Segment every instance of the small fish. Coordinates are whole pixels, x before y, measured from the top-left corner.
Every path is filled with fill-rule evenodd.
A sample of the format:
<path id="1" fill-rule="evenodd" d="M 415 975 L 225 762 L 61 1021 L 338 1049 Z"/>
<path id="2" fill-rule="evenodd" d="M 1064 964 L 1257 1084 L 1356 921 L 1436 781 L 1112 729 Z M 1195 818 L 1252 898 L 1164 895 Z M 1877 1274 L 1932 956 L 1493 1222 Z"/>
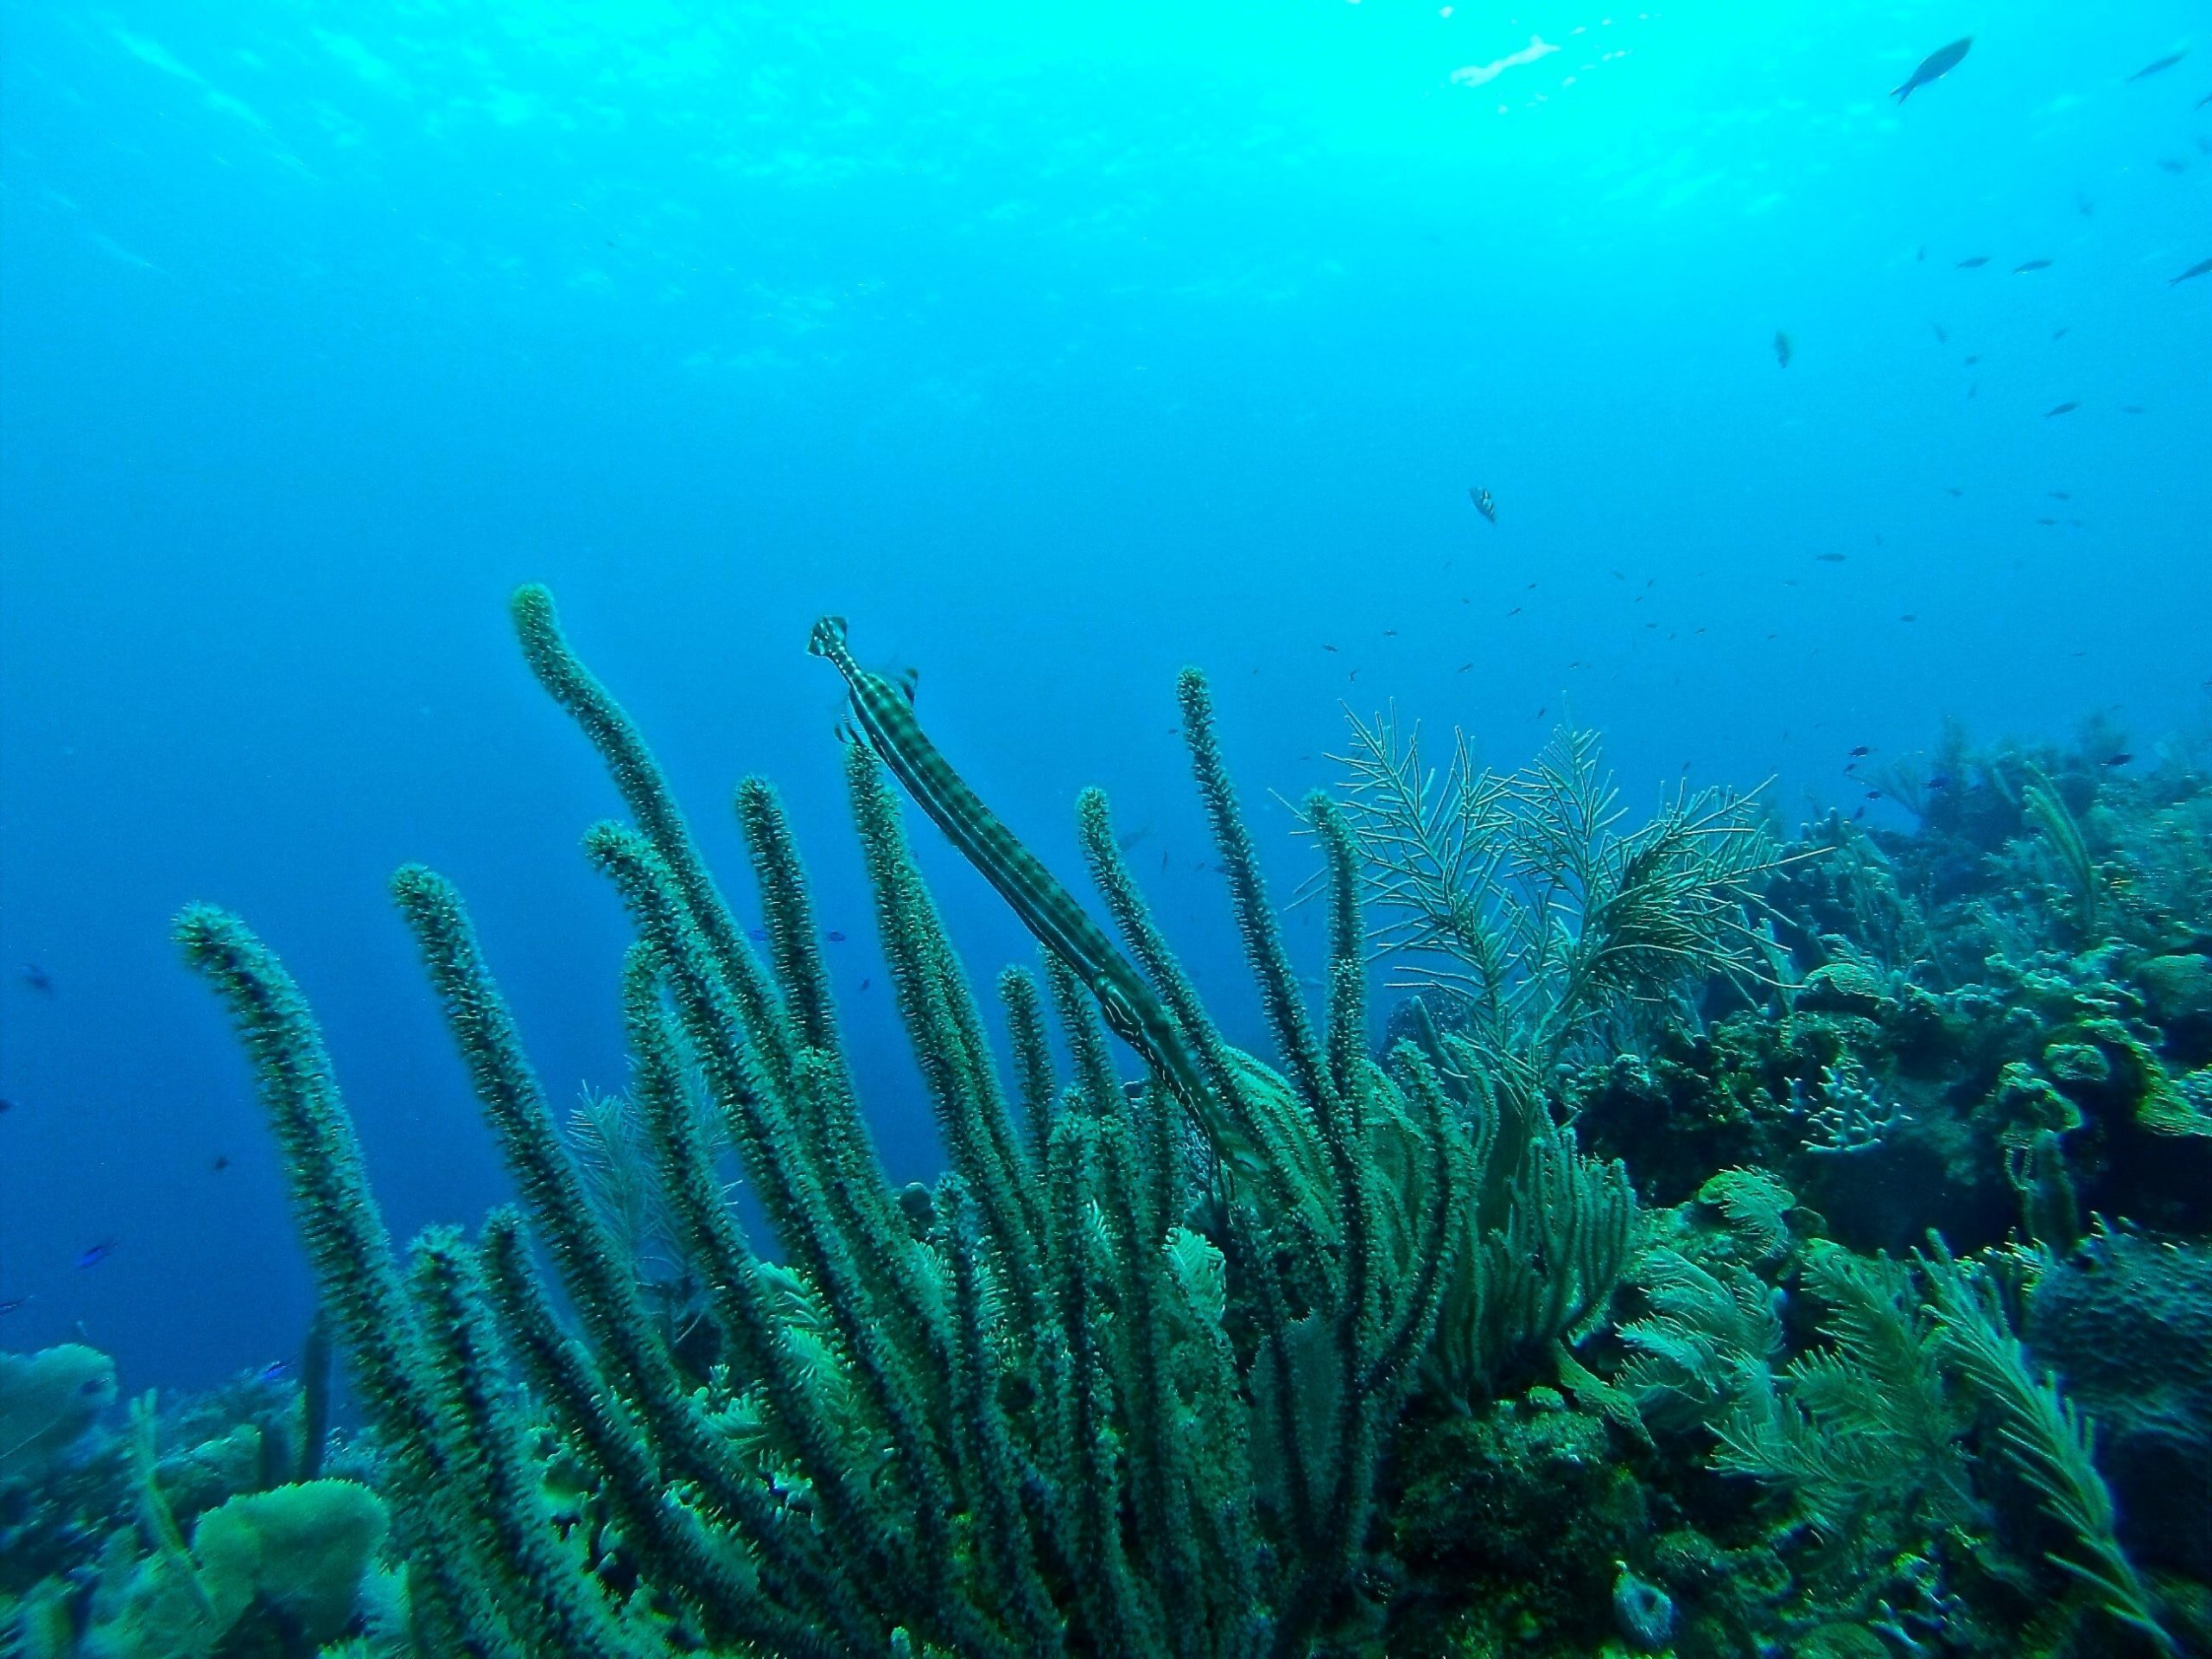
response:
<path id="1" fill-rule="evenodd" d="M 15 1103 L 12 1098 L 5 1097 L 0 1097 L 0 1114 L 3 1114 L 14 1109 Z"/>
<path id="2" fill-rule="evenodd" d="M 1868 756 L 1874 751 L 1872 746 L 1862 744 L 1853 747 L 1847 752 L 1848 756 L 1854 759 Z"/>
<path id="3" fill-rule="evenodd" d="M 1170 867 L 1171 854 L 1163 851 L 1160 865 L 1161 870 L 1165 871 Z"/>
<path id="4" fill-rule="evenodd" d="M 1454 672 L 1459 673 L 1464 673 L 1469 671 L 1475 665 L 1473 662 L 1470 661 L 1461 664 Z"/>
<path id="5" fill-rule="evenodd" d="M 1883 791 L 1878 789 L 1870 789 L 1866 793 L 1865 798 L 1869 801 L 1883 798 Z"/>
<path id="6" fill-rule="evenodd" d="M 1916 258 L 1917 262 L 1925 262 L 1928 251 L 1926 245 L 1921 245 L 1916 251 Z"/>
<path id="7" fill-rule="evenodd" d="M 1398 633 L 1398 630 L 1393 628 L 1382 630 L 1383 637 L 1387 638 L 1396 637 Z"/>
<path id="8" fill-rule="evenodd" d="M 2187 171 L 2189 164 L 2186 158 L 2174 157 L 2160 157 L 2156 163 L 2163 170 L 2177 176 Z"/>
<path id="9" fill-rule="evenodd" d="M 1973 256 L 1956 262 L 1955 269 L 1976 269 L 1986 265 L 1990 263 L 1990 256 Z"/>
<path id="10" fill-rule="evenodd" d="M 1938 80 L 1958 65 L 1967 54 L 1972 43 L 1970 35 L 1950 43 L 1929 54 L 1900 86 L 1893 90 L 1891 93 L 1902 105 L 1914 90 Z"/>
<path id="11" fill-rule="evenodd" d="M 2123 766 L 2132 762 L 2134 758 L 2132 753 L 2122 751 L 2114 753 L 2101 760 L 2099 764 L 2107 768 Z"/>
<path id="12" fill-rule="evenodd" d="M 1966 356 L 1962 360 L 1962 365 L 1971 367 L 1977 365 L 1981 359 L 1978 354 Z"/>
<path id="13" fill-rule="evenodd" d="M 256 1374 L 256 1381 L 261 1383 L 271 1385 L 280 1382 L 290 1376 L 292 1368 L 289 1363 L 281 1358 L 270 1362 Z"/>
<path id="14" fill-rule="evenodd" d="M 2050 268 L 2053 262 L 2048 258 L 2036 258 L 2025 262 L 2014 268 L 2013 274 L 2023 274 Z"/>
<path id="15" fill-rule="evenodd" d="M 769 931 L 765 926 L 749 925 L 745 929 L 747 938 L 755 944 L 766 944 L 769 942 Z"/>
<path id="16" fill-rule="evenodd" d="M 1939 344 L 1948 344 L 1948 332 L 1942 324 L 1937 322 L 1930 324 Z"/>
<path id="17" fill-rule="evenodd" d="M 2139 416 L 2146 412 L 2144 406 L 2133 404 L 2119 405 L 2119 412 L 2128 415 Z"/>
<path id="18" fill-rule="evenodd" d="M 827 942 L 836 944 L 846 942 L 847 936 L 839 930 L 826 930 L 824 936 Z"/>
<path id="19" fill-rule="evenodd" d="M 2181 283 L 2212 273 L 2212 257 L 2198 262 L 2175 277 L 2170 279 L 2169 286 L 2177 285 Z"/>
<path id="20" fill-rule="evenodd" d="M 87 1269 L 96 1267 L 108 1258 L 117 1248 L 118 1242 L 111 1237 L 95 1243 L 83 1251 L 76 1260 L 76 1267 L 80 1269 Z"/>
<path id="21" fill-rule="evenodd" d="M 2070 332 L 2070 325 L 2063 325 L 2054 329 L 2050 336 L 2051 341 L 2055 342 L 2062 339 Z"/>
<path id="22" fill-rule="evenodd" d="M 1898 619 L 1900 622 L 1909 624 L 1916 622 L 1916 613 L 1901 613 Z"/>
<path id="23" fill-rule="evenodd" d="M 2039 517 L 2036 522 L 2040 525 L 2047 527 L 2055 527 L 2058 522 L 2055 518 L 2044 517 Z"/>
<path id="24" fill-rule="evenodd" d="M 1494 525 L 1497 523 L 1495 499 L 1491 491 L 1486 488 L 1471 487 L 1469 493 L 1471 499 L 1477 510 L 1485 520 Z"/>
<path id="25" fill-rule="evenodd" d="M 858 988 L 859 992 L 864 994 L 869 989 L 872 983 L 872 976 L 863 978 Z"/>
<path id="26" fill-rule="evenodd" d="M 2047 495 L 2052 499 L 2063 501 L 2070 500 L 2070 493 L 2065 491 L 2054 489 L 2047 492 Z"/>
<path id="27" fill-rule="evenodd" d="M 2187 54 L 2187 48 L 2159 58 L 2144 66 L 2127 79 L 2131 82 L 2142 80 L 2177 65 Z"/>
<path id="28" fill-rule="evenodd" d="M 44 995 L 52 996 L 56 994 L 54 984 L 49 974 L 37 963 L 24 964 L 19 974 L 22 982 L 30 988 Z"/>
<path id="29" fill-rule="evenodd" d="M 1789 365 L 1793 355 L 1794 346 L 1790 336 L 1784 331 L 1777 330 L 1774 337 L 1773 347 L 1779 367 L 1785 369 Z"/>
<path id="30" fill-rule="evenodd" d="M 230 1167 L 232 1160 L 228 1154 L 219 1153 L 212 1160 L 210 1166 L 212 1172 L 219 1173 Z"/>
<path id="31" fill-rule="evenodd" d="M 1337 653 L 1338 649 L 1335 645 L 1325 643 L 1321 647 L 1325 652 Z"/>
<path id="32" fill-rule="evenodd" d="M 1116 837 L 1116 845 L 1120 851 L 1128 852 L 1149 836 L 1152 832 L 1149 826 L 1145 826 Z"/>
<path id="33" fill-rule="evenodd" d="M 1522 613 L 1522 607 L 1516 606 L 1506 613 L 1508 617 L 1515 616 Z"/>
<path id="34" fill-rule="evenodd" d="M 1951 778 L 1947 774 L 1939 772 L 1929 776 L 1925 781 L 1925 787 L 1929 790 L 1942 791 L 1948 789 L 1951 785 Z"/>
<path id="35" fill-rule="evenodd" d="M 29 1303 L 32 1299 L 30 1295 L 26 1295 L 4 1299 L 0 1299 L 0 1317 L 10 1314 L 19 1310 Z"/>
<path id="36" fill-rule="evenodd" d="M 1953 497 L 1962 497 L 1964 491 L 1961 486 L 1946 486 L 1946 493 Z"/>
<path id="37" fill-rule="evenodd" d="M 1867 809 L 1862 804 L 1851 816 L 1851 821 L 1855 823 L 1864 818 Z"/>
<path id="38" fill-rule="evenodd" d="M 2044 419 L 2071 412 L 2078 409 L 2079 404 L 2074 401 L 2067 401 L 2057 404 L 2044 412 Z"/>
<path id="39" fill-rule="evenodd" d="M 1815 556 L 1816 562 L 1834 563 L 1840 563 L 1847 562 L 1847 556 L 1839 552 L 1826 552 Z"/>

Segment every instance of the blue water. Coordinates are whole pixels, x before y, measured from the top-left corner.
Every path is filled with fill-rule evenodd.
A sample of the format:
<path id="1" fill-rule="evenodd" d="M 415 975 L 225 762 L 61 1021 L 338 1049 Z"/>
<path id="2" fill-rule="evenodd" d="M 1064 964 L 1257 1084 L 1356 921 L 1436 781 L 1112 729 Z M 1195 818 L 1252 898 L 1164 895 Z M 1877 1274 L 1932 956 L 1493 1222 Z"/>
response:
<path id="1" fill-rule="evenodd" d="M 1236 1035 L 1250 999 L 1172 727 L 1175 668 L 1205 664 L 1270 867 L 1286 892 L 1311 857 L 1271 799 L 1326 780 L 1345 705 L 1465 726 L 1494 765 L 1517 766 L 1563 714 L 1602 728 L 1630 805 L 1682 776 L 1768 786 L 1785 822 L 1864 803 L 1842 755 L 1923 747 L 1949 714 L 1984 733 L 2058 734 L 2104 709 L 2141 746 L 2206 719 L 2212 656 L 2212 278 L 2168 285 L 2212 248 L 2212 34 L 2200 4 L 1459 5 L 1024 5 L 6 3 L 0 350 L 0 1269 L 8 1348 L 84 1333 L 118 1357 L 126 1387 L 193 1385 L 296 1350 L 311 1302 L 270 1142 L 214 1000 L 175 963 L 167 920 L 193 898 L 236 907 L 283 952 L 320 1011 L 393 1230 L 480 1214 L 504 1179 L 382 886 L 394 865 L 422 858 L 461 883 L 556 1099 L 624 1080 L 612 984 L 625 929 L 576 837 L 616 803 L 592 755 L 520 666 L 503 609 L 515 582 L 550 582 L 580 647 L 649 731 L 728 885 L 746 891 L 728 791 L 748 771 L 783 785 L 818 878 L 862 1084 L 895 1176 L 932 1171 L 933 1138 L 883 988 L 837 776 L 836 677 L 802 648 L 817 614 L 844 613 L 864 660 L 915 666 L 931 734 L 1017 830 L 1072 874 L 1074 792 L 1106 785 L 1169 924 Z M 918 819 L 915 834 L 977 974 L 1033 947 Z M 1972 32 L 1967 61 L 1901 107 L 1885 96 L 1926 53 Z"/>

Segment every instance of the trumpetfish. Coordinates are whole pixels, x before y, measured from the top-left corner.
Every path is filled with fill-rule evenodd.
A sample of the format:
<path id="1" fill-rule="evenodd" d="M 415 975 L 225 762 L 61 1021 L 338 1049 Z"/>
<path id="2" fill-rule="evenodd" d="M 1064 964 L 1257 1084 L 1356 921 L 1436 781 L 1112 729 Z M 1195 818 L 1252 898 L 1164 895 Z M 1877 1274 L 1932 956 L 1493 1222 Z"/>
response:
<path id="1" fill-rule="evenodd" d="M 1179 1100 L 1198 1117 L 1223 1156 L 1243 1163 L 1244 1135 L 1231 1128 L 1203 1079 L 1179 1029 L 1154 990 L 1061 883 L 1014 836 L 949 764 L 918 724 L 911 686 L 861 668 L 849 649 L 845 619 L 831 616 L 818 620 L 810 634 L 808 651 L 831 662 L 849 685 L 852 716 L 861 734 L 923 810 L 1002 897 L 1033 934 L 1068 964 L 1097 999 L 1107 1024 L 1154 1066 Z"/>

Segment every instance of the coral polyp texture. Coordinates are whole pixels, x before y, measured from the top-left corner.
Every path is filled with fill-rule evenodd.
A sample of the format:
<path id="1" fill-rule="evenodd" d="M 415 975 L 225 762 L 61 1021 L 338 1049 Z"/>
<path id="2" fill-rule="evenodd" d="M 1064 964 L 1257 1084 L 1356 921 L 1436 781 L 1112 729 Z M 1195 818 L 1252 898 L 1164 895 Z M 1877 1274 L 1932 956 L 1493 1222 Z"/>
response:
<path id="1" fill-rule="evenodd" d="M 851 695 L 843 772 L 893 995 L 947 1164 L 934 1184 L 894 1186 L 876 1154 L 792 826 L 772 785 L 747 778 L 734 796 L 760 925 L 741 925 L 638 729 L 531 587 L 512 606 L 525 661 L 599 753 L 629 815 L 583 836 L 635 933 L 608 987 L 629 1047 L 626 1081 L 556 1109 L 459 890 L 418 864 L 391 886 L 519 1201 L 395 1247 L 308 998 L 245 921 L 205 904 L 179 916 L 177 939 L 237 1025 L 277 1142 L 322 1313 L 296 1382 L 270 1371 L 197 1402 L 121 1401 L 114 1363 L 81 1343 L 0 1359 L 0 1605 L 16 1649 L 47 1656 L 1084 1656 L 2143 1655 L 2208 1651 L 2212 1190 L 2212 780 L 2182 752 L 2122 784 L 2075 751 L 1945 748 L 1885 776 L 1919 825 L 1873 835 L 1834 816 L 1785 844 L 1753 798 L 1679 793 L 1629 827 L 1588 733 L 1565 730 L 1522 772 L 1479 769 L 1462 738 L 1439 779 L 1393 717 L 1356 723 L 1341 788 L 1300 804 L 1326 960 L 1300 976 L 1195 671 L 1176 687 L 1182 733 L 1263 1019 L 1265 1056 L 1232 1043 L 1141 893 L 1103 791 L 1075 803 L 1090 902 L 1028 850 L 931 741 L 906 685 L 861 669 L 832 619 L 812 639 Z M 913 855 L 903 796 L 976 868 L 1040 948 L 978 995 Z M 327 1367 L 336 1350 L 358 1418 L 332 1427 Z M 1417 992 L 1370 1020 L 1376 982 Z"/>

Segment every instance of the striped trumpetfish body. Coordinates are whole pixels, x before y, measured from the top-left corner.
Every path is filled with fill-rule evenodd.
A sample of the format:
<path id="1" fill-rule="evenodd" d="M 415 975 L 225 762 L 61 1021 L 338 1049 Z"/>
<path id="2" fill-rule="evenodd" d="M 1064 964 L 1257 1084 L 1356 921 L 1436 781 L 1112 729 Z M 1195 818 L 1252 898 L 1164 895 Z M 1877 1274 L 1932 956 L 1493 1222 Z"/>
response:
<path id="1" fill-rule="evenodd" d="M 1209 1105 L 1201 1077 L 1167 1011 L 1148 985 L 1069 893 L 1018 840 L 953 770 L 918 724 L 908 690 L 859 665 L 849 652 L 843 618 L 819 620 L 810 635 L 808 651 L 830 660 L 849 683 L 854 719 L 873 748 L 921 807 L 1007 901 L 1040 942 L 1065 959 L 1097 998 L 1108 1025 L 1155 1065 L 1189 1108 L 1205 1114 Z"/>

